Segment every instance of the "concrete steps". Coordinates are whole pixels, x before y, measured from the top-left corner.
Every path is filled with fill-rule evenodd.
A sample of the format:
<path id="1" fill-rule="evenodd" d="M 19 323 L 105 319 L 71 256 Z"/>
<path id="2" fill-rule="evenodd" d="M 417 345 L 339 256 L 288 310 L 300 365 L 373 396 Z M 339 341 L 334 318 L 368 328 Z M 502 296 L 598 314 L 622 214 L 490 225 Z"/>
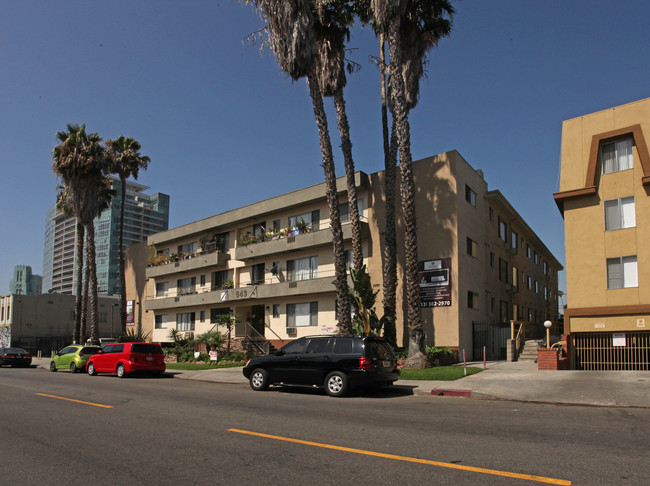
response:
<path id="1" fill-rule="evenodd" d="M 538 360 L 538 351 L 539 345 L 538 341 L 534 340 L 526 340 L 524 345 L 518 357 L 518 361 L 537 362 Z"/>

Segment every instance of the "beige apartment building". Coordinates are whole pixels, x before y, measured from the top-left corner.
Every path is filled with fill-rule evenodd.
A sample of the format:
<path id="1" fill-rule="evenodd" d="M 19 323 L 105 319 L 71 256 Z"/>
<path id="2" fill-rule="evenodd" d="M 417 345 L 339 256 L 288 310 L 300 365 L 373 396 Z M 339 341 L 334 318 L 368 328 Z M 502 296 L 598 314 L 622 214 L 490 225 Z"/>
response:
<path id="1" fill-rule="evenodd" d="M 259 336 L 277 346 L 301 336 L 337 332 L 332 243 L 324 184 L 317 184 L 147 237 L 148 249 L 132 250 L 129 265 L 131 275 L 127 299 L 133 300 L 137 323 L 146 331 L 150 324 L 152 341 L 170 342 L 172 329 L 194 337 L 215 328 L 215 321 L 220 314 L 232 312 L 239 316 L 235 334 L 241 337 Z M 422 306 L 428 345 L 448 346 L 465 351 L 469 360 L 486 346 L 489 354 L 504 359 L 510 319 L 532 321 L 540 330 L 544 320 L 558 320 L 557 272 L 563 267 L 499 191 L 489 191 L 481 171 L 474 170 L 455 150 L 414 162 Z M 384 172 L 369 174 L 359 172 L 355 174 L 360 209 L 364 259 L 376 289 L 381 291 L 384 220 Z M 397 328 L 399 345 L 406 343 L 408 328 L 404 321 L 403 266 L 404 256 L 402 219 L 397 210 L 398 258 Z M 345 178 L 337 180 L 345 246 L 351 263 L 351 233 Z M 143 266 L 147 251 L 145 276 L 134 282 L 138 266 Z M 377 310 L 382 315 L 380 291 Z"/>
<path id="2" fill-rule="evenodd" d="M 554 197 L 564 218 L 567 277 L 567 307 L 565 311 L 565 332 L 570 335 L 572 366 L 577 369 L 629 370 L 650 369 L 650 200 L 650 159 L 645 139 L 650 133 L 650 98 L 568 120 L 563 123 L 560 190 Z"/>

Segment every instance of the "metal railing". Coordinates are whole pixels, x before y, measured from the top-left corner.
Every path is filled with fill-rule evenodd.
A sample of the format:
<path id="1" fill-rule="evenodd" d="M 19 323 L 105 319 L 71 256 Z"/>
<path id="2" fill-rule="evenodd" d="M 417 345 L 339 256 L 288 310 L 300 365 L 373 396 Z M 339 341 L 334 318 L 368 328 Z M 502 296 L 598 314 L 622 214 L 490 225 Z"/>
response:
<path id="1" fill-rule="evenodd" d="M 570 336 L 571 344 L 570 349 L 571 359 L 574 369 L 592 371 L 596 370 L 617 371 L 650 371 L 650 332 L 640 332 L 600 333 L 575 333 Z"/>

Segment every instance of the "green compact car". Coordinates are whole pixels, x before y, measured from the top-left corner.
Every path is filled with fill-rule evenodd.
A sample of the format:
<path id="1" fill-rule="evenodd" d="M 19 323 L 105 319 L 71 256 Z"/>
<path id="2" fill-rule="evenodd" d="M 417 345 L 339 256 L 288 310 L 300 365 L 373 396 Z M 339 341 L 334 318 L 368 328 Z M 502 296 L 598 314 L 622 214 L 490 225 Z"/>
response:
<path id="1" fill-rule="evenodd" d="M 93 355 L 97 353 L 102 349 L 100 346 L 82 345 L 70 345 L 57 352 L 50 364 L 50 371 L 55 372 L 62 369 L 64 370 L 68 369 L 73 373 L 80 371 L 85 371 L 87 360 Z"/>

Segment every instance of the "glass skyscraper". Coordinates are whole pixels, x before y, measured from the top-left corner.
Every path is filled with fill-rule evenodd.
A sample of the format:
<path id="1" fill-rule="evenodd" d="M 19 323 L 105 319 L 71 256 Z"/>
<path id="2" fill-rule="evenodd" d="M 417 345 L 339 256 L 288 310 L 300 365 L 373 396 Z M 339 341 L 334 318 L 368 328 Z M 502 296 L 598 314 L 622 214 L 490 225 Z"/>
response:
<path id="1" fill-rule="evenodd" d="M 76 218 L 63 215 L 54 205 L 49 210 L 46 217 L 43 272 L 43 292 L 72 294 L 75 290 L 76 228 Z M 109 208 L 94 220 L 95 231 L 96 261 L 99 293 L 109 295 L 120 294 L 119 251 L 119 239 L 121 192 L 121 182 L 114 178 L 112 186 L 116 192 Z M 169 219 L 169 196 L 163 193 L 147 194 L 142 192 L 150 188 L 127 180 L 126 195 L 124 237 L 125 248 L 135 243 L 146 240 L 147 236 L 168 229 Z"/>

